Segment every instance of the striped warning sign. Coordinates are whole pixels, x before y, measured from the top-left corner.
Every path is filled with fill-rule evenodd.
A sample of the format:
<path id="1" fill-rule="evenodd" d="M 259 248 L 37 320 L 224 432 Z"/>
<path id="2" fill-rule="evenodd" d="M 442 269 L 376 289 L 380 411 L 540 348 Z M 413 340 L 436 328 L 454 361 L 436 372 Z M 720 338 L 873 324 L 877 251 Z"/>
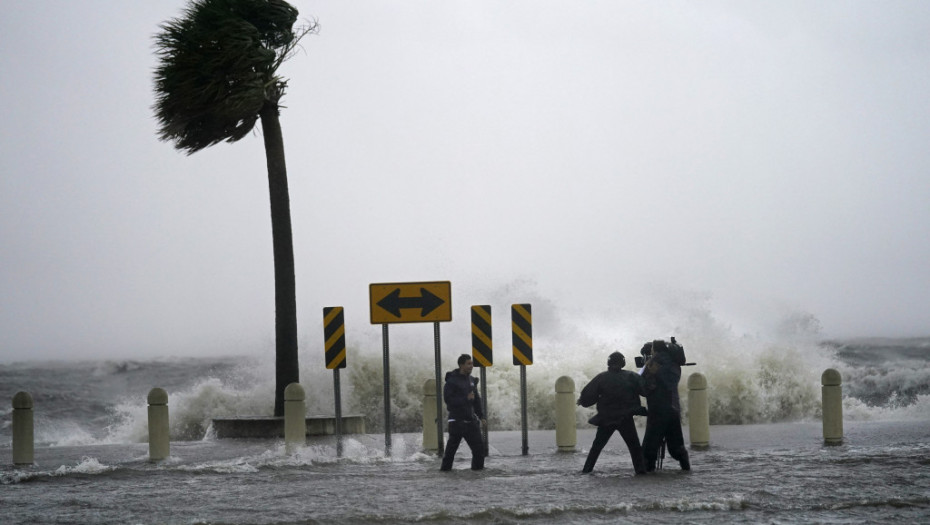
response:
<path id="1" fill-rule="evenodd" d="M 491 367 L 493 363 L 491 308 L 489 305 L 476 305 L 471 307 L 472 337 L 472 355 L 475 366 L 480 367 Z"/>
<path id="2" fill-rule="evenodd" d="M 532 317 L 530 304 L 514 304 L 511 309 L 512 327 L 513 361 L 513 365 L 533 365 L 532 339 Z"/>
<path id="3" fill-rule="evenodd" d="M 344 319 L 344 311 L 343 307 L 326 307 L 323 309 L 324 321 L 324 344 L 326 369 L 346 368 L 346 349 Z"/>

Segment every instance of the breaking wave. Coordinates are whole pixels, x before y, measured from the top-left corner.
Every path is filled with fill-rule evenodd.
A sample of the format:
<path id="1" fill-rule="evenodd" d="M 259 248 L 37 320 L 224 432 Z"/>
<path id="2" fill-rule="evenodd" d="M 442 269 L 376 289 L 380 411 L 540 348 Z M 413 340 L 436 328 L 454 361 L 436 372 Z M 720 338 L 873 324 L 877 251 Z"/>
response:
<path id="1" fill-rule="evenodd" d="M 685 400 L 688 374 L 700 373 L 707 377 L 711 424 L 742 424 L 809 420 L 820 417 L 821 375 L 828 367 L 838 370 L 843 378 L 845 417 L 852 419 L 930 419 L 930 338 L 890 340 L 823 341 L 816 318 L 802 311 L 771 319 L 771 329 L 742 333 L 713 314 L 708 297 L 697 294 L 674 294 L 662 301 L 650 296 L 652 307 L 601 308 L 595 314 L 579 309 L 567 310 L 523 285 L 490 292 L 494 314 L 494 365 L 485 371 L 490 427 L 495 430 L 521 429 L 520 372 L 510 356 L 509 303 L 532 303 L 534 322 L 534 364 L 526 367 L 529 429 L 554 429 L 554 384 L 561 375 L 573 379 L 576 391 L 605 367 L 606 356 L 617 349 L 626 355 L 629 369 L 644 341 L 675 336 L 695 366 L 684 367 L 679 391 Z M 217 358 L 172 358 L 149 361 L 19 364 L 0 367 L 0 377 L 14 389 L 35 389 L 37 443 L 53 446 L 145 442 L 147 438 L 147 392 L 155 385 L 168 390 L 171 440 L 211 439 L 211 418 L 272 413 L 274 385 L 273 349 L 260 356 Z M 423 424 L 421 407 L 425 382 L 436 377 L 432 327 L 391 326 L 390 385 L 393 432 L 419 432 Z M 341 372 L 342 413 L 364 415 L 368 433 L 384 432 L 383 360 L 381 335 L 370 329 L 371 337 L 348 348 L 348 367 Z M 321 343 L 302 343 L 300 378 L 307 393 L 308 414 L 334 414 L 333 372 L 323 367 Z M 470 325 L 444 325 L 441 375 L 454 368 L 457 355 L 470 351 Z M 577 410 L 577 423 L 582 429 L 591 415 L 590 408 Z M 0 446 L 11 431 L 4 416 Z"/>

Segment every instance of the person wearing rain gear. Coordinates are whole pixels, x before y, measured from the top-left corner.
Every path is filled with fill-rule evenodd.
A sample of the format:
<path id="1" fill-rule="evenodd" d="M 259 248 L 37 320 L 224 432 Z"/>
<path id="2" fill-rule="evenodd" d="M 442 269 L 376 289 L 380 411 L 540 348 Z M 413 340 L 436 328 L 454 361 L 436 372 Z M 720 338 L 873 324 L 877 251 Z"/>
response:
<path id="1" fill-rule="evenodd" d="M 651 356 L 646 362 L 642 372 L 646 393 L 648 412 L 645 434 L 642 442 L 647 472 L 655 471 L 660 448 L 664 442 L 671 457 L 679 462 L 682 470 L 690 471 L 690 460 L 684 442 L 681 424 L 681 414 L 678 386 L 681 375 L 681 367 L 686 361 L 683 347 L 675 342 L 673 337 L 671 345 L 660 339 L 646 344 L 641 352 L 646 356 L 651 345 Z"/>
<path id="2" fill-rule="evenodd" d="M 462 354 L 457 361 L 459 368 L 448 372 L 445 377 L 445 383 L 443 391 L 443 398 L 447 407 L 449 440 L 445 448 L 440 471 L 451 471 L 455 455 L 463 438 L 472 452 L 471 470 L 480 470 L 484 468 L 485 449 L 481 433 L 481 426 L 486 424 L 484 417 L 481 400 L 477 390 L 478 379 L 471 376 L 473 365 L 472 357 L 467 354 Z"/>
<path id="3" fill-rule="evenodd" d="M 644 458 L 633 416 L 646 414 L 646 409 L 641 406 L 640 396 L 644 394 L 642 378 L 635 372 L 623 370 L 626 358 L 619 352 L 614 352 L 608 356 L 608 369 L 594 377 L 582 390 L 577 403 L 582 406 L 589 407 L 596 404 L 597 413 L 588 422 L 599 427 L 582 471 L 589 474 L 593 469 L 600 453 L 614 432 L 618 431 L 626 443 L 636 474 L 646 473 Z"/>

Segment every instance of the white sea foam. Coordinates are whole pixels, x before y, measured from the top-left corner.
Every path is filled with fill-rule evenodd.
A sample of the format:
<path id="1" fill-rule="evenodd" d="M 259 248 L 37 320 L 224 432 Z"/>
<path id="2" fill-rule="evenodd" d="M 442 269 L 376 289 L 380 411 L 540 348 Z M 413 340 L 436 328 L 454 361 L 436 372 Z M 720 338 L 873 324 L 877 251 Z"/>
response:
<path id="1" fill-rule="evenodd" d="M 177 470 L 196 472 L 203 471 L 222 473 L 255 473 L 265 468 L 284 468 L 341 464 L 404 463 L 435 460 L 435 456 L 425 454 L 418 450 L 419 439 L 408 445 L 402 436 L 394 436 L 393 446 L 395 451 L 414 450 L 410 454 L 402 453 L 386 456 L 380 446 L 370 446 L 350 437 L 344 437 L 343 454 L 339 457 L 335 446 L 312 444 L 290 447 L 280 441 L 258 454 L 214 461 L 209 461 L 190 465 L 178 464 Z"/>
<path id="2" fill-rule="evenodd" d="M 91 445 L 100 442 L 87 429 L 83 423 L 71 420 L 64 420 L 62 421 L 56 421 L 54 425 L 39 425 L 35 430 L 35 439 L 37 443 L 57 447 Z"/>
<path id="3" fill-rule="evenodd" d="M 501 521 L 500 517 L 504 517 L 504 521 L 557 519 L 561 516 L 583 515 L 587 513 L 593 513 L 598 516 L 623 516 L 635 512 L 662 511 L 690 512 L 699 511 L 733 511 L 745 509 L 749 502 L 744 494 L 732 494 L 706 499 L 688 497 L 676 499 L 659 499 L 645 504 L 627 503 L 607 503 L 598 505 L 564 502 L 530 507 L 516 506 L 512 508 L 499 508 L 493 507 L 455 515 L 459 518 L 477 521 Z M 419 517 L 424 521 L 440 520 L 451 516 L 449 512 L 444 512 Z"/>
<path id="4" fill-rule="evenodd" d="M 845 417 L 852 420 L 930 418 L 930 366 L 920 351 L 922 340 L 906 341 L 903 350 L 892 346 L 888 360 L 868 350 L 881 342 L 862 342 L 851 359 L 838 354 L 851 351 L 849 346 L 821 344 L 816 318 L 802 312 L 782 312 L 764 322 L 759 319 L 750 334 L 713 312 L 711 299 L 705 294 L 659 294 L 640 301 L 594 308 L 559 305 L 535 292 L 532 284 L 521 282 L 485 293 L 473 303 L 493 303 L 495 365 L 485 371 L 489 422 L 493 430 L 513 430 L 521 428 L 520 368 L 512 365 L 509 323 L 509 302 L 530 302 L 534 309 L 534 364 L 526 367 L 529 429 L 548 429 L 554 426 L 554 382 L 561 376 L 571 377 L 577 391 L 605 367 L 606 356 L 617 349 L 626 355 L 629 370 L 644 341 L 676 336 L 694 367 L 684 367 L 679 391 L 684 402 L 688 375 L 700 372 L 707 378 L 711 422 L 718 425 L 804 420 L 820 418 L 821 375 L 826 368 L 836 368 L 843 377 Z M 169 359 L 151 363 L 129 362 L 93 363 L 90 375 L 106 391 L 108 403 L 112 392 L 122 396 L 92 423 L 74 420 L 68 410 L 37 412 L 37 442 L 60 446 L 147 442 L 147 390 L 155 380 L 168 382 L 171 440 L 211 439 L 212 418 L 272 414 L 274 391 L 274 360 L 266 356 L 213 361 Z M 423 383 L 435 377 L 434 350 L 431 326 L 391 326 L 391 413 L 393 433 L 418 432 L 422 426 Z M 355 328 L 368 336 L 358 336 L 348 350 L 348 368 L 341 372 L 342 413 L 363 415 L 369 433 L 384 432 L 383 357 L 380 332 Z M 333 372 L 322 367 L 320 342 L 302 344 L 300 379 L 307 393 L 307 414 L 334 414 Z M 470 324 L 443 326 L 441 376 L 455 367 L 455 357 L 470 350 Z M 579 427 L 585 427 L 592 410 L 578 409 L 575 416 Z M 0 431 L 9 432 L 7 417 Z M 139 390 L 127 392 L 126 383 Z"/>
<path id="5" fill-rule="evenodd" d="M 816 321 L 800 313 L 773 321 L 774 329 L 755 335 L 739 334 L 712 314 L 704 296 L 686 295 L 664 300 L 646 310 L 604 310 L 595 315 L 582 311 L 564 312 L 544 298 L 534 305 L 534 324 L 547 321 L 550 326 L 534 338 L 534 364 L 527 367 L 528 424 L 532 430 L 554 427 L 554 383 L 563 374 L 572 378 L 578 392 L 588 380 L 605 368 L 606 355 L 617 349 L 627 355 L 628 369 L 633 369 L 633 361 L 644 341 L 674 336 L 684 345 L 688 359 L 698 365 L 684 368 L 679 392 L 685 400 L 687 376 L 698 371 L 708 377 L 712 423 L 750 423 L 809 419 L 818 416 L 820 401 L 820 376 L 826 368 L 839 366 L 832 353 L 817 344 Z M 392 354 L 391 400 L 395 431 L 413 431 L 422 425 L 418 411 L 424 382 L 434 377 L 429 346 L 405 335 L 391 338 L 401 350 Z M 520 371 L 510 363 L 509 330 L 496 331 L 495 365 L 486 371 L 490 427 L 497 429 L 520 429 Z M 353 407 L 365 415 L 371 427 L 377 429 L 383 413 L 380 356 L 359 351 L 349 372 Z M 442 373 L 454 367 L 454 358 L 460 352 L 447 352 Z M 582 426 L 591 415 L 590 411 L 578 410 L 577 421 Z M 399 362 L 402 373 L 395 373 Z"/>
<path id="6" fill-rule="evenodd" d="M 199 381 L 188 389 L 169 393 L 169 424 L 172 440 L 195 440 L 204 438 L 213 418 L 243 415 L 270 414 L 272 410 L 272 394 L 260 388 L 251 388 L 232 384 L 216 377 L 209 377 Z M 146 399 L 140 395 L 124 399 L 114 407 L 116 422 L 109 428 L 105 443 L 146 442 L 148 430 L 148 412 Z"/>
<path id="7" fill-rule="evenodd" d="M 63 465 L 57 468 L 52 474 L 54 476 L 65 476 L 73 474 L 99 474 L 114 470 L 115 467 L 108 466 L 100 463 L 97 458 L 85 456 L 81 459 L 79 463 L 73 466 L 69 466 Z"/>

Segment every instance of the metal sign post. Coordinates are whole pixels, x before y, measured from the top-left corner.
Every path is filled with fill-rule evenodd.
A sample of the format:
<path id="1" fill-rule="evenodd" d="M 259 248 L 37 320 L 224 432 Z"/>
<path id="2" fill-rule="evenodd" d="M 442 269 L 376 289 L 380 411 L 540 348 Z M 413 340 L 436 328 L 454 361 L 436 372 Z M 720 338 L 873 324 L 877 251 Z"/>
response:
<path id="1" fill-rule="evenodd" d="M 436 409 L 437 442 L 438 446 L 437 451 L 438 456 L 442 457 L 444 453 L 444 446 L 442 412 L 442 399 L 441 366 L 440 331 L 439 322 L 434 322 L 434 342 L 435 366 L 436 400 L 437 398 Z"/>
<path id="2" fill-rule="evenodd" d="M 371 324 L 382 324 L 385 421 L 385 455 L 391 455 L 391 428 L 389 352 L 388 324 L 397 323 L 434 322 L 435 357 L 437 398 L 437 422 L 439 454 L 444 453 L 442 426 L 441 365 L 441 358 L 439 331 L 439 322 L 451 321 L 451 283 L 447 281 L 431 282 L 393 283 L 374 283 L 369 285 Z"/>
<path id="3" fill-rule="evenodd" d="M 390 456 L 392 452 L 391 439 L 391 419 L 390 376 L 389 347 L 388 325 L 383 323 L 382 327 L 383 349 L 383 370 L 384 392 L 384 407 L 385 415 L 384 419 L 385 429 L 385 455 Z"/>
<path id="4" fill-rule="evenodd" d="M 341 457 L 343 453 L 343 435 L 341 405 L 341 391 L 339 369 L 346 367 L 346 350 L 344 316 L 344 307 L 327 307 L 323 309 L 324 323 L 324 347 L 326 368 L 333 370 L 334 399 L 335 411 L 335 427 L 337 439 L 337 456 Z"/>
<path id="5" fill-rule="evenodd" d="M 333 370 L 334 397 L 335 403 L 335 428 L 337 439 L 337 457 L 342 457 L 343 453 L 343 433 L 342 422 L 341 399 L 340 373 L 338 368 Z"/>
<path id="6" fill-rule="evenodd" d="M 526 370 L 526 365 L 520 365 L 521 400 L 521 417 L 522 455 L 528 455 L 528 429 L 527 406 L 527 393 Z"/>
<path id="7" fill-rule="evenodd" d="M 533 364 L 532 334 L 532 316 L 530 304 L 514 304 L 511 309 L 513 364 L 520 366 L 521 384 L 522 455 L 528 455 L 528 436 L 527 403 L 526 366 Z"/>
<path id="8" fill-rule="evenodd" d="M 486 368 L 482 367 L 480 370 L 480 376 L 482 405 L 482 409 L 485 415 L 485 419 L 486 423 L 482 426 L 482 436 L 484 444 L 484 453 L 486 457 L 489 455 L 489 416 L 487 404 Z"/>

